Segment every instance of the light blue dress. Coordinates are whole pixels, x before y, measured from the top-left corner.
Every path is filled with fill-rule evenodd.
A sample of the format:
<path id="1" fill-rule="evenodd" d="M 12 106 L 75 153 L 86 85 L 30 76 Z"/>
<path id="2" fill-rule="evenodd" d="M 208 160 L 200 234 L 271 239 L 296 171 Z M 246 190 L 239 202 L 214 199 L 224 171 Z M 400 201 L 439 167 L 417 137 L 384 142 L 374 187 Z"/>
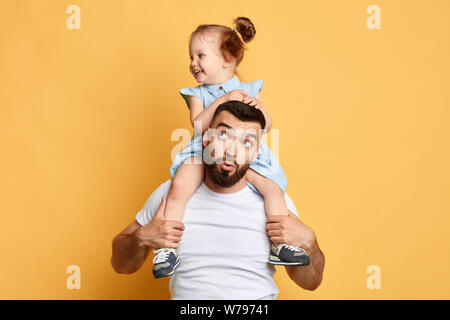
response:
<path id="1" fill-rule="evenodd" d="M 264 83 L 263 80 L 257 80 L 250 83 L 239 82 L 241 81 L 235 76 L 224 83 L 218 84 L 200 85 L 196 87 L 189 87 L 180 90 L 180 93 L 190 109 L 188 96 L 193 96 L 198 97 L 203 103 L 205 109 L 211 105 L 216 99 L 224 94 L 237 89 L 246 91 L 252 97 L 256 97 L 257 93 L 262 89 Z M 249 165 L 253 170 L 273 181 L 285 192 L 287 185 L 287 179 L 278 161 L 264 141 L 260 139 L 261 148 L 257 158 Z M 173 178 L 177 170 L 182 163 L 187 159 L 193 156 L 202 158 L 203 154 L 202 135 L 198 133 L 190 140 L 185 149 L 177 154 L 170 169 L 170 172 Z M 252 184 L 247 181 L 248 185 L 254 192 L 259 192 Z"/>

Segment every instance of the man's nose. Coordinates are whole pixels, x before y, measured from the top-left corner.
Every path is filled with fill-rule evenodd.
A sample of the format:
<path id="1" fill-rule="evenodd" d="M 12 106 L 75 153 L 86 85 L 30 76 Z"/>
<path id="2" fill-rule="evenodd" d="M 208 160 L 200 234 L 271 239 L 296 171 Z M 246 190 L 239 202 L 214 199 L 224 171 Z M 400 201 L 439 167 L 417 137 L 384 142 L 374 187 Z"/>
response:
<path id="1" fill-rule="evenodd" d="M 235 157 L 237 152 L 237 143 L 236 138 L 228 138 L 230 139 L 226 139 L 225 143 L 226 143 L 225 149 L 226 157 L 234 160 Z"/>

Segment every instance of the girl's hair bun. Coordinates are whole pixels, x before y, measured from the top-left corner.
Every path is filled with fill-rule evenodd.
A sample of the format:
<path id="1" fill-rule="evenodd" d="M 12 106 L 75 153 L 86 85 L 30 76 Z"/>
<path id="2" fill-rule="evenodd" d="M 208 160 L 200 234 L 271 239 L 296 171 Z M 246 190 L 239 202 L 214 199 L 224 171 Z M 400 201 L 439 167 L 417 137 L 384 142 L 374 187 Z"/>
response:
<path id="1" fill-rule="evenodd" d="M 231 61 L 232 59 L 236 59 L 236 66 L 238 66 L 242 60 L 244 55 L 244 51 L 248 48 L 244 45 L 255 37 L 256 31 L 252 22 L 247 17 L 237 17 L 234 21 L 235 28 L 231 28 L 227 26 L 213 24 L 205 24 L 199 25 L 191 35 L 191 41 L 194 36 L 209 32 L 217 32 L 221 37 L 219 38 L 221 42 L 220 49 L 223 55 L 227 61 Z"/>
<path id="2" fill-rule="evenodd" d="M 250 42 L 255 36 L 256 32 L 255 28 L 251 20 L 245 17 L 237 17 L 234 21 L 235 27 L 237 31 L 241 34 L 242 40 L 246 43 Z"/>

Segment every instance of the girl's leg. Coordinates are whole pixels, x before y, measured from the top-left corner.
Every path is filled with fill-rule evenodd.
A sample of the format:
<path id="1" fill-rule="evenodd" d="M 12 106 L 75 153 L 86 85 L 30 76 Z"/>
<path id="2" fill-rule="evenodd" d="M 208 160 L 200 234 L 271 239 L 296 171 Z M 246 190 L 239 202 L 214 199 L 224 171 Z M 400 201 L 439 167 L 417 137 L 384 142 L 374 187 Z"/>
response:
<path id="1" fill-rule="evenodd" d="M 204 168 L 201 157 L 196 159 L 193 157 L 182 163 L 178 169 L 172 181 L 167 197 L 165 212 L 165 219 L 169 220 L 182 221 L 184 215 L 187 202 L 201 184 L 204 177 Z"/>
<path id="2" fill-rule="evenodd" d="M 187 202 L 201 184 L 204 176 L 204 167 L 201 158 L 190 157 L 189 161 L 184 161 L 183 163 L 178 169 L 172 181 L 167 197 L 166 207 L 164 212 L 166 220 L 182 221 L 183 219 Z M 154 264 L 153 271 L 155 278 L 159 278 L 171 275 L 179 264 L 180 260 L 177 249 L 166 248 L 162 248 L 154 252 L 158 253 L 153 260 Z"/>
<path id="3" fill-rule="evenodd" d="M 274 215 L 289 215 L 289 211 L 285 200 L 284 193 L 280 187 L 276 183 L 253 170 L 249 168 L 246 175 L 247 180 L 258 189 L 258 190 L 264 197 L 265 209 L 267 216 Z M 278 265 L 310 265 L 310 259 L 304 249 L 292 246 L 282 243 L 283 244 L 272 245 L 269 261 L 270 263 Z"/>
<path id="4" fill-rule="evenodd" d="M 261 175 L 252 169 L 250 167 L 247 171 L 247 180 L 258 189 L 258 190 L 264 197 L 265 209 L 267 216 L 274 215 L 289 215 L 289 211 L 285 200 L 283 191 L 281 189 L 276 183 L 269 179 Z"/>

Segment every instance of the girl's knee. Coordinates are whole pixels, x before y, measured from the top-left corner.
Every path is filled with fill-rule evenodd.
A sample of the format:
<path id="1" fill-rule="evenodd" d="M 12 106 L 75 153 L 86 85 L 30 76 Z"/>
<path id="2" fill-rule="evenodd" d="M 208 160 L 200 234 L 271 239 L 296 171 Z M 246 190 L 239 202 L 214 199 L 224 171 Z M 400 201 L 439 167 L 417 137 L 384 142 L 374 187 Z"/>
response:
<path id="1" fill-rule="evenodd" d="M 186 181 L 180 177 L 175 176 L 172 180 L 169 192 L 168 197 L 180 197 L 185 192 L 188 185 L 188 181 Z"/>
<path id="2" fill-rule="evenodd" d="M 175 199 L 173 198 L 181 199 L 185 199 L 190 198 L 195 191 L 200 185 L 203 178 L 203 168 L 202 164 L 198 165 L 192 165 L 187 163 L 183 163 L 182 166 L 178 169 L 177 174 L 173 177 L 168 196 L 169 199 Z"/>
<path id="3" fill-rule="evenodd" d="M 279 196 L 283 195 L 284 193 L 280 186 L 272 180 L 254 171 L 252 173 L 249 169 L 249 172 L 251 172 L 251 176 L 248 180 L 258 188 L 258 187 L 262 190 L 265 192 L 263 193 Z"/>
<path id="4" fill-rule="evenodd" d="M 191 157 L 186 159 L 181 165 L 202 165 L 203 163 L 203 161 L 201 157 L 193 156 Z"/>

